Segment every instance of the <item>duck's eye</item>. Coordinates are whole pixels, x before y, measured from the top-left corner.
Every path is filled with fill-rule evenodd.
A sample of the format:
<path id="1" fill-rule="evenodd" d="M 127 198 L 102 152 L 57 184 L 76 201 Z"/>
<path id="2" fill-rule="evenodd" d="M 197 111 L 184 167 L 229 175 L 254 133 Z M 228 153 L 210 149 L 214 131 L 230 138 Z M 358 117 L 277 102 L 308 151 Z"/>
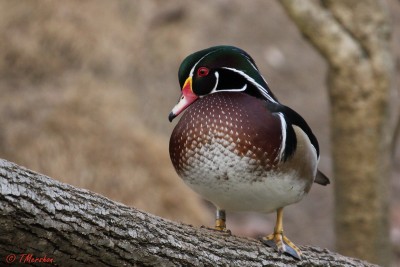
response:
<path id="1" fill-rule="evenodd" d="M 199 77 L 203 77 L 208 75 L 209 71 L 209 69 L 205 67 L 200 67 L 197 72 L 197 74 Z"/>

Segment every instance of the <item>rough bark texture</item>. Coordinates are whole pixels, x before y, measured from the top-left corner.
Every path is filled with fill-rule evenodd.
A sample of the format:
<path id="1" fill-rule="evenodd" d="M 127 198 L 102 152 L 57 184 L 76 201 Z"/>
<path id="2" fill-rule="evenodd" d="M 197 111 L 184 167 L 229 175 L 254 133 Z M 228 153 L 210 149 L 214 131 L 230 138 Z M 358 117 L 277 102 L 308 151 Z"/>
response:
<path id="1" fill-rule="evenodd" d="M 393 70 L 393 63 L 389 47 L 390 32 L 387 12 L 383 1 L 373 0 L 359 1 L 353 0 L 311 1 L 282 0 L 281 3 L 303 34 L 327 60 L 329 65 L 328 82 L 332 113 L 331 123 L 335 194 L 335 224 L 337 249 L 343 254 L 365 259 L 389 267 L 391 253 L 388 226 L 388 211 L 391 144 L 391 129 L 389 121 L 389 95 Z"/>
<path id="2" fill-rule="evenodd" d="M 106 198 L 92 192 L 67 185 L 4 160 L 0 160 L 0 266 L 28 266 L 27 262 L 19 263 L 27 258 L 21 254 L 32 254 L 34 258 L 44 257 L 53 259 L 53 265 L 58 266 L 228 266 L 376 266 L 359 260 L 345 257 L 327 250 L 313 247 L 301 247 L 304 253 L 304 260 L 297 261 L 287 256 L 278 254 L 257 240 L 223 234 L 208 229 L 198 228 L 166 220 L 150 214 L 113 202 Z M 50 263 L 41 263 L 34 266 L 50 266 Z M 15 255 L 15 259 L 11 264 L 6 261 L 14 260 L 11 254 Z"/>

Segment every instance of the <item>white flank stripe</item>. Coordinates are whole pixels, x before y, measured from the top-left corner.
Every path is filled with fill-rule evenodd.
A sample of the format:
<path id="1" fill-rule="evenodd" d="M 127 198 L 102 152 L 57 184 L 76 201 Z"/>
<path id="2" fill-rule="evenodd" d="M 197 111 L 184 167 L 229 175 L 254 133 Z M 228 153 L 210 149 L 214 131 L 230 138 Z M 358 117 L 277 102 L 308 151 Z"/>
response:
<path id="1" fill-rule="evenodd" d="M 283 113 L 279 112 L 278 115 L 280 117 L 281 125 L 282 137 L 280 149 L 279 155 L 280 159 L 280 161 L 282 161 L 284 156 L 286 141 L 286 136 L 287 126 Z"/>

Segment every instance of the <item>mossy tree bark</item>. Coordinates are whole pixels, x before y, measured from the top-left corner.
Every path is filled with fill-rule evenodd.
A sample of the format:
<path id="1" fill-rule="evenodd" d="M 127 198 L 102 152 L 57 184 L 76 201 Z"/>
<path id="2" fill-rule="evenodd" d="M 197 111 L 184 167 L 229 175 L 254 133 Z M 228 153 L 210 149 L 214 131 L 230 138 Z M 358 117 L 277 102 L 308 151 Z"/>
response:
<path id="1" fill-rule="evenodd" d="M 4 160 L 0 159 L 0 266 L 31 266 L 31 260 L 47 258 L 46 263 L 35 263 L 34 266 L 193 266 L 358 266 L 372 267 L 376 265 L 343 256 L 324 249 L 309 247 L 301 247 L 303 254 L 303 261 L 298 261 L 285 255 L 280 255 L 257 240 L 229 235 L 204 228 L 195 228 L 189 225 L 169 221 L 147 213 L 113 202 L 106 198 L 94 193 L 67 185 Z"/>
<path id="2" fill-rule="evenodd" d="M 335 224 L 337 249 L 343 254 L 365 259 L 386 266 L 390 266 L 390 245 L 388 221 L 389 178 L 391 171 L 391 136 L 389 99 L 393 69 L 393 62 L 390 50 L 390 27 L 385 2 L 377 0 L 358 1 L 354 0 L 310 1 L 280 0 L 284 8 L 303 34 L 328 62 L 329 67 L 327 80 L 331 104 L 331 115 L 333 162 L 335 193 Z"/>

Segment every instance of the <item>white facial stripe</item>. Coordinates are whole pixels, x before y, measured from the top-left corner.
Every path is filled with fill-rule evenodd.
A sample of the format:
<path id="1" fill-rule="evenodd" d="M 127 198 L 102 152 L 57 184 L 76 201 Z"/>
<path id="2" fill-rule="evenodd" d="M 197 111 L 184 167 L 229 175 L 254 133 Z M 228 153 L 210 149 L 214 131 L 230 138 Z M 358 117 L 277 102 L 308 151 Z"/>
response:
<path id="1" fill-rule="evenodd" d="M 245 57 L 249 64 L 257 71 L 258 71 L 258 68 L 253 64 L 252 60 L 248 54 L 241 52 L 240 53 L 241 55 Z"/>
<path id="2" fill-rule="evenodd" d="M 195 63 L 190 72 L 189 77 L 193 77 L 194 71 L 194 70 L 200 61 L 202 60 L 207 56 L 217 51 L 219 50 L 216 50 L 216 51 L 212 51 L 208 53 L 202 57 Z"/>
<path id="3" fill-rule="evenodd" d="M 252 63 L 250 59 L 246 56 L 246 58 L 249 64 L 258 72 L 259 71 L 256 66 Z"/>
<path id="4" fill-rule="evenodd" d="M 284 156 L 285 149 L 286 143 L 286 134 L 287 126 L 283 113 L 280 112 L 276 114 L 279 116 L 281 124 L 282 137 L 280 149 L 279 155 L 280 161 L 282 161 Z"/>
<path id="5" fill-rule="evenodd" d="M 242 71 L 232 68 L 226 67 L 222 67 L 225 69 L 227 69 L 235 72 L 240 74 L 241 75 L 247 80 L 251 83 L 256 86 L 256 87 L 262 94 L 264 96 L 270 101 L 274 103 L 279 103 L 271 97 L 268 93 L 268 92 L 264 87 L 259 84 L 252 78 L 248 75 L 246 74 Z"/>
<path id="6" fill-rule="evenodd" d="M 214 89 L 209 93 L 222 92 L 241 92 L 246 90 L 247 86 L 247 84 L 245 84 L 242 88 L 238 88 L 234 89 L 234 88 L 230 89 L 214 90 Z"/>
<path id="7" fill-rule="evenodd" d="M 218 85 L 219 81 L 219 73 L 217 72 L 215 72 L 216 82 L 214 87 L 211 91 L 210 94 L 212 93 L 228 91 L 231 92 L 238 92 L 245 91 L 247 87 L 247 84 L 246 84 L 241 88 L 237 88 L 227 89 L 217 90 Z"/>
<path id="8" fill-rule="evenodd" d="M 267 85 L 268 85 L 268 83 L 265 78 L 261 75 L 262 78 Z"/>
<path id="9" fill-rule="evenodd" d="M 215 72 L 216 82 L 214 87 L 211 91 L 210 93 L 215 93 L 216 91 L 217 85 L 218 87 L 219 79 L 219 73 L 217 72 Z"/>
<path id="10" fill-rule="evenodd" d="M 241 54 L 246 57 L 246 59 L 251 66 L 258 72 L 259 72 L 258 68 L 254 65 L 251 59 L 248 55 L 244 54 Z M 268 85 L 268 83 L 264 77 L 262 76 L 261 76 L 265 83 Z"/>

